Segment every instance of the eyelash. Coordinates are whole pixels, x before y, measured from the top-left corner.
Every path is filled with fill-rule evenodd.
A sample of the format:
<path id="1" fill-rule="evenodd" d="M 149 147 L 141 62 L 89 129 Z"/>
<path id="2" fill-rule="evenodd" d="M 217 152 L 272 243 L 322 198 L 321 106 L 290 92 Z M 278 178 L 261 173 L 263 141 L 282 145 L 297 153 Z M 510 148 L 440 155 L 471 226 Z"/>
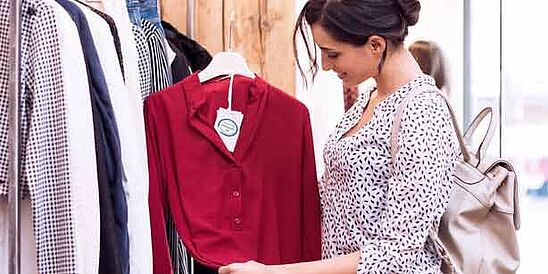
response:
<path id="1" fill-rule="evenodd" d="M 339 53 L 330 53 L 332 54 L 327 54 L 327 57 L 331 59 L 334 59 L 338 57 L 339 55 Z"/>

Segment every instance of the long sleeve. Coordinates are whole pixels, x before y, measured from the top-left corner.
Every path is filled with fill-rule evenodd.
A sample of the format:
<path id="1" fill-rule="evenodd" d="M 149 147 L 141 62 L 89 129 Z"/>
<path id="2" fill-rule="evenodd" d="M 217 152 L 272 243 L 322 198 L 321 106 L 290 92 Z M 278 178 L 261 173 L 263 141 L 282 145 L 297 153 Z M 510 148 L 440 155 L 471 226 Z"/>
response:
<path id="1" fill-rule="evenodd" d="M 302 257 L 304 261 L 311 261 L 321 259 L 321 232 L 320 207 L 318 185 L 315 164 L 314 150 L 311 125 L 308 109 L 304 106 L 303 117 L 303 129 L 302 136 L 303 140 L 302 147 L 302 182 L 303 188 L 302 193 L 303 197 L 302 200 L 303 206 L 302 223 L 304 228 L 302 232 L 303 238 L 302 249 L 303 247 L 303 255 Z"/>
<path id="2" fill-rule="evenodd" d="M 73 185 L 72 201 L 75 227 L 74 233 L 77 245 L 76 253 L 77 257 L 78 273 L 99 273 L 100 241 L 100 214 L 99 191 L 95 145 L 93 114 L 84 54 L 79 38 L 78 29 L 66 11 L 56 1 L 48 0 L 48 4 L 54 9 L 58 22 L 57 26 L 59 33 L 63 71 L 63 79 L 66 88 L 67 124 L 70 148 L 70 166 Z"/>
<path id="3" fill-rule="evenodd" d="M 37 16 L 23 16 L 22 23 L 21 49 L 22 55 L 21 114 L 22 131 L 21 136 L 22 170 L 23 192 L 30 191 L 30 199 L 32 203 L 33 225 L 37 249 L 38 273 L 78 273 L 80 260 L 75 232 L 74 205 L 72 201 L 74 184 L 71 172 L 70 145 L 68 131 L 66 87 L 63 78 L 63 71 L 56 17 L 52 8 L 42 1 L 22 1 L 22 10 L 33 10 Z"/>
<path id="4" fill-rule="evenodd" d="M 375 273 L 410 273 L 416 265 L 424 264 L 429 262 L 421 262 L 416 258 L 424 258 L 418 254 L 424 252 L 429 232 L 438 227 L 441 216 L 448 204 L 451 187 L 451 176 L 456 156 L 456 150 L 449 113 L 442 98 L 434 93 L 425 93 L 418 96 L 408 104 L 402 118 L 401 129 L 398 138 L 399 151 L 393 164 L 394 169 L 391 177 L 388 182 L 388 188 L 385 207 L 380 218 L 381 226 L 380 235 L 361 247 L 361 257 L 358 267 L 358 274 Z"/>
<path id="5" fill-rule="evenodd" d="M 153 258 L 153 273 L 158 274 L 170 274 L 172 271 L 167 239 L 165 223 L 165 213 L 167 212 L 168 204 L 166 189 L 164 186 L 164 181 L 162 177 L 159 147 L 157 140 L 158 135 L 154 110 L 151 100 L 145 100 L 145 126 L 147 146 L 148 163 L 149 173 L 149 207 L 151 227 Z"/>

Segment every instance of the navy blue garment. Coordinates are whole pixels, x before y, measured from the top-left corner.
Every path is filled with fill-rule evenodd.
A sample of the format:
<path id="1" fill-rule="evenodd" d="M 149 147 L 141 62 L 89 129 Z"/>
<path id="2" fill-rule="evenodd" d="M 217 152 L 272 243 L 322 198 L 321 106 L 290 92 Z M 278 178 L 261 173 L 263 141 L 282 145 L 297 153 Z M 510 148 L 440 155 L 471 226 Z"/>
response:
<path id="1" fill-rule="evenodd" d="M 99 60 L 92 36 L 85 16 L 78 6 L 68 0 L 56 0 L 69 14 L 78 29 L 89 79 L 89 83 L 92 105 L 96 144 L 100 199 L 101 222 L 100 273 L 116 273 L 129 274 L 129 242 L 127 224 L 127 203 L 122 183 L 123 177 L 120 142 L 117 126 L 103 70 Z"/>
<path id="2" fill-rule="evenodd" d="M 218 270 L 205 266 L 196 261 L 195 260 L 193 272 L 195 274 L 217 274 L 218 272 Z"/>
<path id="3" fill-rule="evenodd" d="M 100 231 L 100 246 L 99 269 L 99 274 L 116 273 L 122 273 L 122 268 L 120 252 L 115 226 L 116 221 L 111 196 L 112 194 L 109 185 L 108 170 L 106 158 L 107 151 L 103 149 L 106 138 L 105 133 L 98 109 L 96 105 L 92 103 L 92 109 L 94 126 L 97 168 L 99 187 L 100 219 L 101 226 Z"/>

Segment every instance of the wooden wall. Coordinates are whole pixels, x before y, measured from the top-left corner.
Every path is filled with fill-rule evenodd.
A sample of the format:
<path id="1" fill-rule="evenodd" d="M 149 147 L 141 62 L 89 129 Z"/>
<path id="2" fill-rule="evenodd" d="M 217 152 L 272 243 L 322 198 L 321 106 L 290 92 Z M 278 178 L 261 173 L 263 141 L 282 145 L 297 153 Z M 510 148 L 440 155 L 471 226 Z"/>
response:
<path id="1" fill-rule="evenodd" d="M 293 54 L 292 35 L 294 20 L 294 0 L 195 0 L 195 39 L 212 53 L 228 50 L 229 44 L 228 37 L 231 11 L 235 13 L 235 23 L 232 41 L 232 50 L 241 54 L 245 57 L 251 69 L 272 84 L 293 95 L 295 94 L 295 67 Z M 159 0 L 162 19 L 170 22 L 182 33 L 187 33 L 187 0 Z"/>

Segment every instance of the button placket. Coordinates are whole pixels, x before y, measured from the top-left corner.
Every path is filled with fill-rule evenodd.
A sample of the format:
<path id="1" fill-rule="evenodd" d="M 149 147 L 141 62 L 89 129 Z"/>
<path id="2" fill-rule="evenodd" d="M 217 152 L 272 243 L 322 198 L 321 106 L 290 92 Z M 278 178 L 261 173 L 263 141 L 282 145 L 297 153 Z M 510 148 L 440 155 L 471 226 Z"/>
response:
<path id="1" fill-rule="evenodd" d="M 241 189 L 243 177 L 241 168 L 234 164 L 230 168 L 230 188 L 226 190 L 226 194 L 229 202 L 230 217 L 230 227 L 234 230 L 242 231 L 242 225 L 243 223 L 241 213 L 242 215 L 242 189 Z"/>
<path id="2" fill-rule="evenodd" d="M 241 217 L 237 216 L 238 217 L 233 218 L 232 223 L 232 227 L 234 230 L 238 230 L 238 231 L 242 230 L 242 222 Z"/>

